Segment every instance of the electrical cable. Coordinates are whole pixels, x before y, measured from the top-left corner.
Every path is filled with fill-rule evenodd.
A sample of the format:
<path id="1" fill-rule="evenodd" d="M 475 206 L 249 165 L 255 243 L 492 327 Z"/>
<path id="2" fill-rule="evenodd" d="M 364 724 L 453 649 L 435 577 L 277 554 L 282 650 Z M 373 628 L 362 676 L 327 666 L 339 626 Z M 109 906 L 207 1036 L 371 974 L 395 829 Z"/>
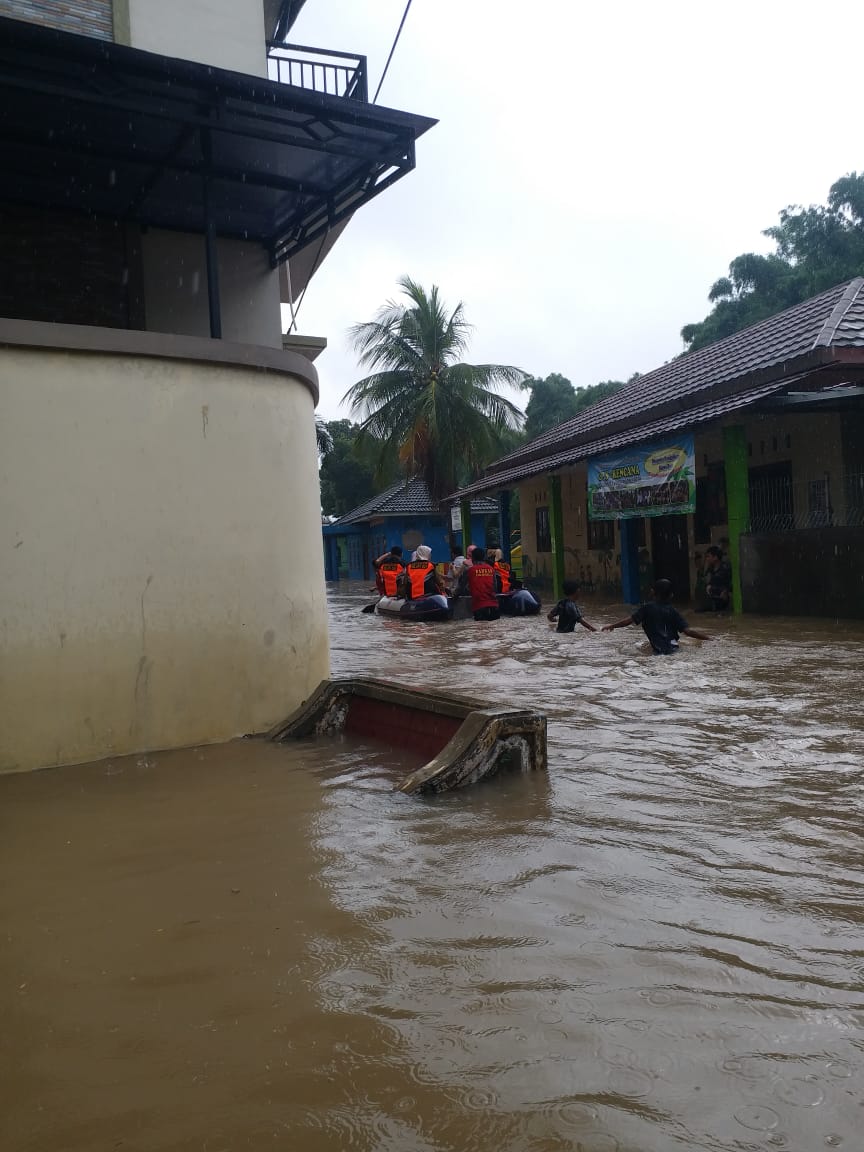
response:
<path id="1" fill-rule="evenodd" d="M 408 0 L 388 57 L 380 80 L 374 96 L 372 100 L 372 104 L 377 103 L 378 96 L 386 76 L 410 8 L 413 0 Z"/>
<path id="2" fill-rule="evenodd" d="M 400 38 L 408 14 L 413 0 L 407 0 L 406 5 L 374 96 L 371 103 L 376 103 Z M 296 330 L 296 322 L 299 311 L 304 299 L 309 283 L 317 269 L 330 230 L 329 225 L 322 237 L 313 265 L 296 306 L 292 308 L 292 321 L 289 331 Z"/>
<path id="3" fill-rule="evenodd" d="M 317 269 L 322 255 L 323 249 L 330 231 L 329 224 L 322 236 L 313 264 L 299 298 L 292 310 L 292 321 L 289 331 L 296 330 L 296 326 L 297 316 L 306 294 L 309 284 Z"/>

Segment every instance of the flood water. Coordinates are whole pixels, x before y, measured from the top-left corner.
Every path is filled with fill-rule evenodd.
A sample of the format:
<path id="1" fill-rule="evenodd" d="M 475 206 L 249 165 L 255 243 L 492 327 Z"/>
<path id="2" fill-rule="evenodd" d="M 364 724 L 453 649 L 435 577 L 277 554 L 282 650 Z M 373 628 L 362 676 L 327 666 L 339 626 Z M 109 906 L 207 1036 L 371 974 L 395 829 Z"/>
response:
<path id="1" fill-rule="evenodd" d="M 360 613 L 369 591 L 344 587 L 332 597 L 333 673 L 367 673 L 542 708 L 550 718 L 549 774 L 507 776 L 458 793 L 418 800 L 391 791 L 398 765 L 416 762 L 339 740 L 282 747 L 250 742 L 134 757 L 1 779 L 3 889 L 0 898 L 0 1146 L 7 1152 L 234 1152 L 244 1149 L 297 1149 L 306 1152 L 668 1152 L 675 1149 L 861 1152 L 864 1126 L 863 625 L 828 621 L 696 618 L 721 639 L 659 659 L 641 653 L 639 629 L 557 636 L 542 619 L 415 626 Z M 608 623 L 623 611 L 586 603 L 588 618 Z"/>

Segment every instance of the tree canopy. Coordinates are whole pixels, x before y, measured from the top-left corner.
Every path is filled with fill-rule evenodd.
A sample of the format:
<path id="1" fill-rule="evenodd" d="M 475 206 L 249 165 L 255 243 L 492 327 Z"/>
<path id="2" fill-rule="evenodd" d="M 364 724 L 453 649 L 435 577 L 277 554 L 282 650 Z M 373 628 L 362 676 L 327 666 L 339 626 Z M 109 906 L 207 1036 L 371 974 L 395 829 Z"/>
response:
<path id="1" fill-rule="evenodd" d="M 527 375 L 517 367 L 494 364 L 472 365 L 461 361 L 471 331 L 461 302 L 449 313 L 435 285 L 429 292 L 407 276 L 399 282 L 407 304 L 388 301 L 372 321 L 356 325 L 350 332 L 361 365 L 373 371 L 350 388 L 344 398 L 353 414 L 361 415 L 360 438 L 376 440 L 380 464 L 396 454 L 407 476 L 422 475 L 433 498 L 440 499 L 476 475 L 501 452 L 502 434 L 522 426 L 523 414 L 517 406 L 497 391 L 503 385 L 520 386 Z"/>
<path id="2" fill-rule="evenodd" d="M 572 418 L 584 409 L 618 390 L 623 384 L 619 381 L 606 381 L 585 387 L 575 388 L 569 379 L 555 372 L 544 379 L 528 377 L 523 384 L 532 393 L 526 408 L 525 432 L 527 440 L 532 440 L 554 427 Z"/>
<path id="3" fill-rule="evenodd" d="M 395 482 L 398 477 L 398 466 L 394 457 L 380 474 L 376 474 L 376 462 L 359 439 L 359 426 L 346 419 L 326 422 L 316 421 L 321 464 L 319 472 L 322 510 L 325 515 L 342 516 Z M 323 436 L 329 441 L 329 446 L 322 447 Z"/>
<path id="4" fill-rule="evenodd" d="M 775 251 L 769 254 L 743 253 L 730 262 L 728 275 L 717 280 L 708 294 L 713 308 L 701 322 L 686 325 L 680 332 L 688 351 L 695 351 L 846 280 L 864 274 L 864 173 L 851 172 L 832 184 L 826 205 L 790 206 L 780 211 L 778 223 L 762 233 L 774 241 Z"/>

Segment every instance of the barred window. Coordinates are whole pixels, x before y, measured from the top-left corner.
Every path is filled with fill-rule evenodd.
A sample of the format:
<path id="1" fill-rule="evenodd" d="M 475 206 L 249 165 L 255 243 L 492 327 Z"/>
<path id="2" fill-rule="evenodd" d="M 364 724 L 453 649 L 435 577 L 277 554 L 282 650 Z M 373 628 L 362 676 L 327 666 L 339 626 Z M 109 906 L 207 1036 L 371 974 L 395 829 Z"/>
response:
<path id="1" fill-rule="evenodd" d="M 588 518 L 588 550 L 610 550 L 614 548 L 615 541 L 614 520 L 593 520 Z"/>

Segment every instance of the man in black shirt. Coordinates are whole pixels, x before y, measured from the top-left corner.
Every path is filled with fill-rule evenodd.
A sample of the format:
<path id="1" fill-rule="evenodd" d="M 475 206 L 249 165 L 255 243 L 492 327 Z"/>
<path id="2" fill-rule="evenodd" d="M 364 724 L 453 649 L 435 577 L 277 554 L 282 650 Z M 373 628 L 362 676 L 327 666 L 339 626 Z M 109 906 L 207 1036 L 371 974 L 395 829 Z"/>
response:
<path id="1" fill-rule="evenodd" d="M 688 623 L 672 604 L 672 586 L 670 580 L 660 579 L 655 582 L 653 589 L 654 599 L 643 604 L 633 614 L 603 628 L 604 632 L 627 626 L 634 623 L 641 624 L 655 654 L 671 654 L 678 649 L 679 633 L 701 640 L 711 640 L 713 637 L 706 633 L 689 627 Z"/>

